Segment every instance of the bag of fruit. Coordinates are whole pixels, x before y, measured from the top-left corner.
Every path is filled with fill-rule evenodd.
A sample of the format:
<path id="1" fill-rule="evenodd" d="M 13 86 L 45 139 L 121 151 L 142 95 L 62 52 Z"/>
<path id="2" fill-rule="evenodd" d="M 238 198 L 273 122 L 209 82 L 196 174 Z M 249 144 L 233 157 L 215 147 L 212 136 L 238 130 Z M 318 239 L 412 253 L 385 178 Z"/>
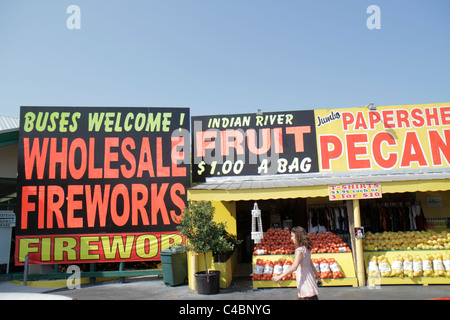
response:
<path id="1" fill-rule="evenodd" d="M 378 265 L 378 260 L 376 256 L 372 255 L 369 257 L 368 268 L 368 277 L 373 278 L 377 278 L 381 276 Z"/>
<path id="2" fill-rule="evenodd" d="M 282 273 L 283 273 L 290 269 L 290 268 L 293 264 L 292 260 L 285 260 L 283 266 L 283 268 Z M 283 278 L 283 282 L 285 280 L 291 280 L 292 278 L 292 274 L 289 275 Z"/>
<path id="3" fill-rule="evenodd" d="M 319 260 L 320 274 L 320 278 L 323 279 L 331 279 L 332 277 L 331 270 L 329 264 L 327 260 L 323 258 L 320 258 Z"/>
<path id="4" fill-rule="evenodd" d="M 414 274 L 413 269 L 413 259 L 410 255 L 406 255 L 403 262 L 403 271 L 404 275 L 410 278 L 413 278 Z"/>
<path id="5" fill-rule="evenodd" d="M 397 254 L 396 255 L 393 262 L 392 263 L 392 269 L 391 276 L 403 278 L 404 274 L 403 273 L 403 258 L 401 255 Z"/>
<path id="6" fill-rule="evenodd" d="M 423 272 L 423 276 L 428 277 L 434 276 L 433 275 L 432 260 L 433 260 L 432 256 L 428 254 L 427 253 L 423 259 L 422 258 Z"/>
<path id="7" fill-rule="evenodd" d="M 281 261 L 277 261 L 274 263 L 273 276 L 277 276 L 282 274 L 283 272 L 283 267 L 284 263 Z"/>
<path id="8" fill-rule="evenodd" d="M 332 274 L 333 279 L 344 278 L 343 272 L 342 271 L 339 265 L 335 260 L 334 258 L 329 258 L 328 261 Z"/>
<path id="9" fill-rule="evenodd" d="M 382 255 L 378 257 L 378 266 L 380 271 L 381 277 L 390 277 L 392 272 L 391 269 L 388 259 L 383 255 Z"/>
<path id="10" fill-rule="evenodd" d="M 318 261 L 318 259 L 312 259 L 312 260 L 314 267 L 316 270 L 320 278 L 320 265 Z M 316 279 L 316 274 L 314 274 L 314 275 Z"/>
<path id="11" fill-rule="evenodd" d="M 416 277 L 422 277 L 423 275 L 423 265 L 422 260 L 420 256 L 416 255 L 413 259 L 413 276 Z"/>
<path id="12" fill-rule="evenodd" d="M 443 256 L 443 263 L 446 273 L 446 277 L 450 278 L 450 254 L 446 253 L 444 253 Z"/>
<path id="13" fill-rule="evenodd" d="M 263 275 L 263 279 L 261 280 L 271 280 L 273 275 L 273 268 L 274 266 L 273 261 L 267 260 L 266 261 L 264 267 Z"/>
<path id="14" fill-rule="evenodd" d="M 433 263 L 434 277 L 445 276 L 447 276 L 446 275 L 442 259 L 442 256 L 439 254 L 435 254 L 433 257 Z"/>
<path id="15" fill-rule="evenodd" d="M 264 264 L 262 259 L 257 259 L 256 264 L 255 264 L 253 273 L 252 278 L 254 280 L 262 280 L 263 273 L 264 269 Z"/>

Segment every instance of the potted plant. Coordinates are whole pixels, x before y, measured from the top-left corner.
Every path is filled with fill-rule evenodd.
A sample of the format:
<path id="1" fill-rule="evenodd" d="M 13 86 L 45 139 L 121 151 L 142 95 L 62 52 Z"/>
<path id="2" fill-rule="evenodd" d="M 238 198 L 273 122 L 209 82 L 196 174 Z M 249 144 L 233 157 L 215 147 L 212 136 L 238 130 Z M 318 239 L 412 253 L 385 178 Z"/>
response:
<path id="1" fill-rule="evenodd" d="M 196 278 L 198 293 L 203 294 L 210 294 L 217 293 L 219 289 L 220 271 L 208 270 L 206 255 L 207 252 L 214 251 L 220 241 L 218 240 L 223 232 L 222 230 L 223 226 L 213 221 L 214 209 L 210 202 L 201 201 L 196 203 L 189 202 L 185 209 L 180 221 L 180 224 L 177 228 L 186 239 L 186 250 L 199 254 L 203 254 L 206 272 L 198 272 L 195 274 Z"/>
<path id="2" fill-rule="evenodd" d="M 242 242 L 239 240 L 237 240 L 237 237 L 228 233 L 225 227 L 225 223 L 219 223 L 218 228 L 219 236 L 213 244 L 213 253 L 215 262 L 226 262 L 233 253 L 237 245 L 238 245 Z"/>

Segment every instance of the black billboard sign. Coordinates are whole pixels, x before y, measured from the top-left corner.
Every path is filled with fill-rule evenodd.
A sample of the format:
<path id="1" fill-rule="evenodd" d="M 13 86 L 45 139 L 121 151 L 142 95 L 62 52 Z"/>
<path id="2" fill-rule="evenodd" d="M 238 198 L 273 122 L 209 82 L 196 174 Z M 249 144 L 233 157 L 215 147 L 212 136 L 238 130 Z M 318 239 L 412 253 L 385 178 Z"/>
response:
<path id="1" fill-rule="evenodd" d="M 314 118 L 314 111 L 297 111 L 224 115 L 191 117 L 191 128 L 193 145 L 192 152 L 192 172 L 193 182 L 204 182 L 206 177 L 281 174 L 318 172 L 316 138 Z"/>
<path id="2" fill-rule="evenodd" d="M 190 179 L 189 108 L 110 108 L 88 107 L 21 107 L 18 164 L 18 195 L 19 207 L 16 231 L 16 264 L 23 264 L 24 256 L 29 253 L 31 263 L 50 263 L 101 262 L 147 260 L 158 260 L 160 251 L 165 249 L 171 242 L 182 239 L 176 229 L 187 200 L 187 190 Z"/>

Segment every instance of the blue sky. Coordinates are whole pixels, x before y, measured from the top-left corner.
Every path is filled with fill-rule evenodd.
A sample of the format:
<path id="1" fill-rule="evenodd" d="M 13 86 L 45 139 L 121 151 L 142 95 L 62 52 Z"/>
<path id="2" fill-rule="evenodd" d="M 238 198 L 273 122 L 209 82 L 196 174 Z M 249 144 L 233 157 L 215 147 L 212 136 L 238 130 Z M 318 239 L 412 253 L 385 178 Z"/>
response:
<path id="1" fill-rule="evenodd" d="M 259 107 L 264 111 L 275 111 L 366 106 L 370 102 L 380 105 L 390 105 L 450 102 L 450 1 L 446 0 L 313 0 L 120 0 L 0 0 L 0 115 L 18 117 L 20 106 L 86 106 L 189 107 L 192 115 L 222 114 L 255 112 Z M 68 30 L 66 8 L 71 5 L 79 5 L 81 30 Z M 378 5 L 381 11 L 381 29 L 369 30 L 365 24 L 370 15 L 366 11 L 370 5 Z"/>

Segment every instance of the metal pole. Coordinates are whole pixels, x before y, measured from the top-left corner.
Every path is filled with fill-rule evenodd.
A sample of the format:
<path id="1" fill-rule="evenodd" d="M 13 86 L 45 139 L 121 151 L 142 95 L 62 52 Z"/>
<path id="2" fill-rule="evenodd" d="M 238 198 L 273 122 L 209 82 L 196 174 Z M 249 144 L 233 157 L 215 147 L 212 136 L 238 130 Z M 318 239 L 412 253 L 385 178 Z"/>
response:
<path id="1" fill-rule="evenodd" d="M 27 286 L 28 270 L 29 260 L 29 256 L 28 253 L 25 257 L 24 269 L 23 282 L 23 286 Z"/>

